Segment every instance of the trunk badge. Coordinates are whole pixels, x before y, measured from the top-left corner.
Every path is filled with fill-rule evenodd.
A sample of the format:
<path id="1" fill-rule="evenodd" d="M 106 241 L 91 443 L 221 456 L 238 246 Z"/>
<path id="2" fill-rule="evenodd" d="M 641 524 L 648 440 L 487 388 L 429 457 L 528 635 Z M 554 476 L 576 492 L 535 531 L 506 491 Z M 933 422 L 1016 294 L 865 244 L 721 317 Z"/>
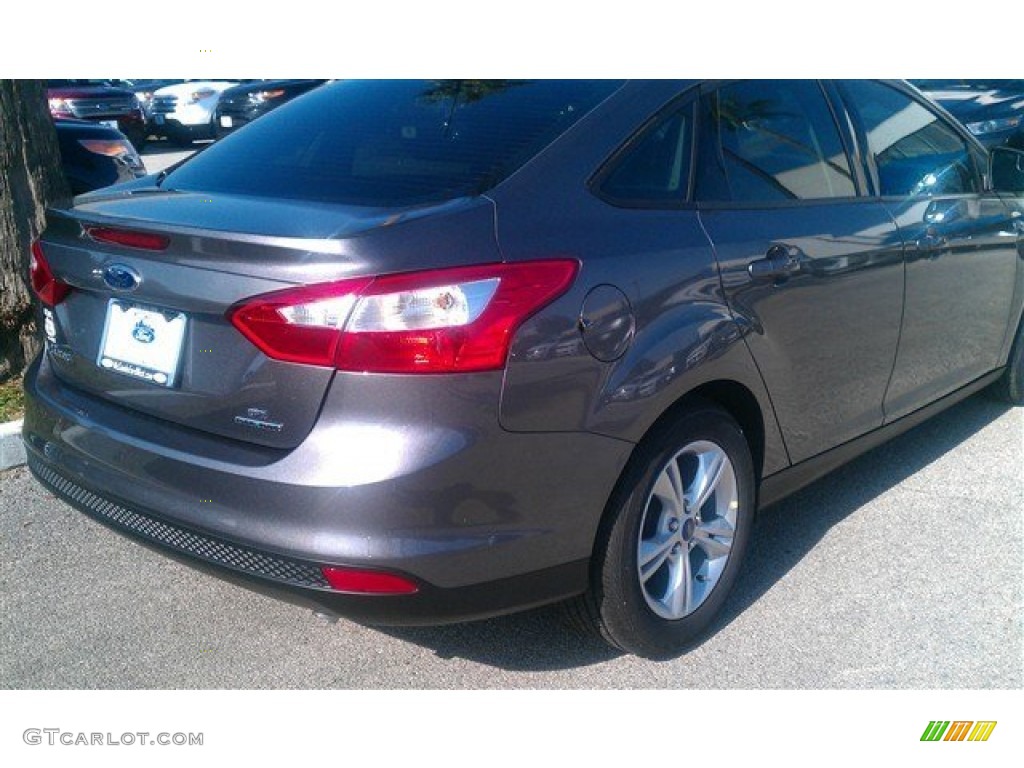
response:
<path id="1" fill-rule="evenodd" d="M 280 432 L 283 428 L 283 423 L 268 421 L 269 414 L 267 410 L 258 408 L 248 408 L 244 416 L 238 415 L 234 417 L 234 422 L 240 425 L 263 431 Z"/>
<path id="2" fill-rule="evenodd" d="M 105 284 L 114 291 L 126 292 L 135 290 L 142 283 L 142 277 L 136 270 L 129 266 L 122 264 L 111 264 L 102 269 L 101 276 Z"/>

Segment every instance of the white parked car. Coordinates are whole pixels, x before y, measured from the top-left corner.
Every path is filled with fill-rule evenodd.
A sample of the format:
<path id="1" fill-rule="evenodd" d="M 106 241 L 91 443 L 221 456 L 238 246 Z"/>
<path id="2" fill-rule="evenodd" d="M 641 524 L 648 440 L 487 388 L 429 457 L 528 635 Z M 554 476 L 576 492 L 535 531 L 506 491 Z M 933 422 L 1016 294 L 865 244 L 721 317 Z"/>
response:
<path id="1" fill-rule="evenodd" d="M 149 131 L 154 135 L 167 137 L 176 143 L 189 144 L 195 140 L 216 138 L 214 114 L 222 92 L 231 87 L 240 84 L 238 80 L 194 80 L 162 88 L 154 92 L 148 111 L 150 122 Z"/>

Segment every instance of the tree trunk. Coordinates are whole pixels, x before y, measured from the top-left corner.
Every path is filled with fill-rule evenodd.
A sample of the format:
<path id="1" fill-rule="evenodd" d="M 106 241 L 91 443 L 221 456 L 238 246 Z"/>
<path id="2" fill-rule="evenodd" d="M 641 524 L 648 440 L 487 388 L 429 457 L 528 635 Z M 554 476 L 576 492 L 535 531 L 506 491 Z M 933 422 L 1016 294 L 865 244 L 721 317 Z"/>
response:
<path id="1" fill-rule="evenodd" d="M 44 80 L 0 80 L 0 382 L 17 374 L 38 350 L 39 341 L 35 332 L 31 293 L 27 275 L 30 243 L 43 226 L 45 207 L 68 201 L 70 195 L 63 173 L 56 133 L 49 114 Z"/>

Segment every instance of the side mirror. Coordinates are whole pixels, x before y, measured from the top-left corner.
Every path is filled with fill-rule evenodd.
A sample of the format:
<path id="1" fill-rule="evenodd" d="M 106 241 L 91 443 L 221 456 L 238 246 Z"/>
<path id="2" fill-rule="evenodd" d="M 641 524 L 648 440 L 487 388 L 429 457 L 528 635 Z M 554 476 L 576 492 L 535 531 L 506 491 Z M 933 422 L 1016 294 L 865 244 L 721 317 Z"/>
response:
<path id="1" fill-rule="evenodd" d="M 993 191 L 1004 192 L 1019 194 L 1024 193 L 1024 151 L 1014 149 L 1006 147 L 997 147 L 990 151 L 989 170 Z"/>

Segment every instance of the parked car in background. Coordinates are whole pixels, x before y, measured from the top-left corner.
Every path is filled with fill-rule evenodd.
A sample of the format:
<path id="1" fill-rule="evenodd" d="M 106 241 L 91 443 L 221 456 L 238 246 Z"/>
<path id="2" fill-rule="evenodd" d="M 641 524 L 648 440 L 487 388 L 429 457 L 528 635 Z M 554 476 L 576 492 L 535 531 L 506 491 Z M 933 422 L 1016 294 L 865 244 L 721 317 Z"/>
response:
<path id="1" fill-rule="evenodd" d="M 56 129 L 64 173 L 72 193 L 76 195 L 145 176 L 146 170 L 142 160 L 126 136 L 115 128 L 79 120 L 55 119 L 54 124 Z"/>
<path id="2" fill-rule="evenodd" d="M 969 131 L 988 147 L 1004 145 L 1024 150 L 1024 80 L 940 80 L 932 79 L 911 81 L 921 90 L 964 124 Z"/>
<path id="3" fill-rule="evenodd" d="M 149 130 L 151 134 L 169 139 L 176 144 L 187 145 L 196 140 L 216 139 L 216 126 L 214 116 L 221 94 L 230 87 L 237 85 L 239 81 L 211 79 L 207 80 L 191 80 L 157 89 L 153 94 L 149 107 Z"/>
<path id="4" fill-rule="evenodd" d="M 27 371 L 24 436 L 30 470 L 52 493 L 118 531 L 280 596 L 374 623 L 431 623 L 470 619 L 568 599 L 573 618 L 618 648 L 655 659 L 678 654 L 709 630 L 739 574 L 756 511 L 982 388 L 1024 405 L 1024 152 L 986 148 L 915 88 L 894 81 L 567 81 L 537 80 L 344 81 L 320 87 L 170 170 L 48 211 L 45 232 L 32 246 L 32 285 L 41 302 L 47 346 Z"/>
<path id="5" fill-rule="evenodd" d="M 132 91 L 111 85 L 107 80 L 47 80 L 47 94 L 50 113 L 55 118 L 78 119 L 102 124 L 120 130 L 139 151 L 143 149 L 147 136 L 146 120 L 141 104 Z"/>
<path id="6" fill-rule="evenodd" d="M 215 113 L 216 128 L 218 137 L 226 135 L 291 100 L 323 84 L 327 80 L 310 80 L 265 80 L 248 83 L 232 87 L 222 93 Z"/>
<path id="7" fill-rule="evenodd" d="M 160 88 L 185 82 L 184 79 L 127 79 L 116 81 L 119 86 L 132 91 L 138 99 L 144 111 L 147 121 L 151 121 L 150 106 L 153 95 Z"/>

